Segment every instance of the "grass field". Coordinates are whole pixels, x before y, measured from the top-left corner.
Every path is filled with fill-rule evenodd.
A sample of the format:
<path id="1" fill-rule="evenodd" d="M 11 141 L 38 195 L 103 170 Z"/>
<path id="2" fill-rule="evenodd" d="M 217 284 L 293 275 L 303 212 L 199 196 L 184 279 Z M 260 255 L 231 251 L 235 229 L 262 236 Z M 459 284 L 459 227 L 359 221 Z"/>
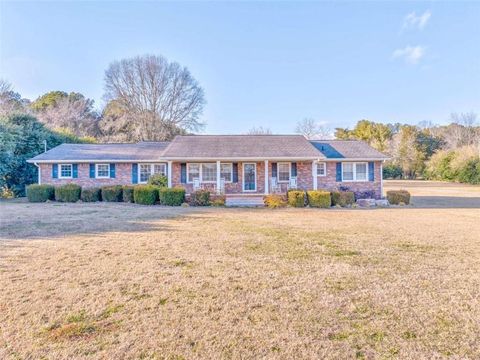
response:
<path id="1" fill-rule="evenodd" d="M 304 209 L 210 209 L 147 207 L 125 204 L 31 204 L 16 201 L 0 202 L 0 359 L 57 359 L 77 358 L 96 359 L 196 359 L 318 358 L 335 359 L 397 359 L 480 358 L 480 187 L 416 182 L 386 182 L 386 188 L 407 188 L 412 191 L 414 205 L 402 208 L 326 210 Z"/>

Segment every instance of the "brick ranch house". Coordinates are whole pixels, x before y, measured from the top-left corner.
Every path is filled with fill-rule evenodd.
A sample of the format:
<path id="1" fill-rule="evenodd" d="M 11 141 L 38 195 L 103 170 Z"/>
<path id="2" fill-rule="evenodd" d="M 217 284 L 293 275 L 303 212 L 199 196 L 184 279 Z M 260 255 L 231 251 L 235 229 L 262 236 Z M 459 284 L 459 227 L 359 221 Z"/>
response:
<path id="1" fill-rule="evenodd" d="M 257 195 L 286 192 L 288 188 L 339 190 L 349 190 L 365 197 L 381 198 L 382 194 L 382 163 L 388 157 L 363 142 L 351 140 L 320 140 L 310 141 L 300 135 L 190 135 L 176 137 L 170 142 L 142 142 L 134 144 L 62 144 L 29 160 L 38 167 L 38 183 L 60 185 L 73 182 L 84 187 L 92 187 L 118 184 L 125 185 L 146 183 L 152 174 L 162 174 L 168 178 L 168 185 L 185 187 L 187 195 L 198 188 L 224 193 L 228 196 Z"/>

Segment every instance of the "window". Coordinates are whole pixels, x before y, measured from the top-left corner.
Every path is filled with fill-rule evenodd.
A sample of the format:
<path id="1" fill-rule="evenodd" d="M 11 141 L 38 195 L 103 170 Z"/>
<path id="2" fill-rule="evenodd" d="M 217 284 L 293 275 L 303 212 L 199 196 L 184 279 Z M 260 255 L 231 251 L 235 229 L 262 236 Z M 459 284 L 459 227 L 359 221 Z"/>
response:
<path id="1" fill-rule="evenodd" d="M 368 168 L 367 163 L 362 162 L 360 163 L 342 163 L 342 181 L 367 181 L 368 175 Z"/>
<path id="2" fill-rule="evenodd" d="M 278 163 L 277 167 L 278 171 L 278 181 L 281 182 L 289 182 L 290 178 L 290 163 Z"/>
<path id="3" fill-rule="evenodd" d="M 72 178 L 72 164 L 60 164 L 60 178 Z"/>
<path id="4" fill-rule="evenodd" d="M 108 164 L 96 164 L 96 178 L 109 178 L 110 176 L 110 165 Z"/>
<path id="5" fill-rule="evenodd" d="M 220 167 L 221 177 L 225 179 L 225 182 L 231 182 L 232 180 L 232 172 L 233 166 L 232 168 L 232 163 L 221 163 Z"/>
<path id="6" fill-rule="evenodd" d="M 216 163 L 203 163 L 201 166 L 201 181 L 204 182 L 216 182 L 216 173 L 217 169 L 216 167 Z"/>
<path id="7" fill-rule="evenodd" d="M 188 176 L 187 181 L 188 183 L 192 183 L 195 178 L 201 179 L 200 178 L 200 164 L 195 164 L 191 163 L 193 164 L 187 164 L 187 172 Z"/>
<path id="8" fill-rule="evenodd" d="M 149 177 L 153 175 L 159 174 L 165 176 L 167 175 L 166 164 L 162 163 L 158 164 L 139 164 L 139 183 L 144 183 L 148 182 Z"/>
<path id="9" fill-rule="evenodd" d="M 321 162 L 317 163 L 317 176 L 326 176 L 326 163 L 324 162 Z"/>

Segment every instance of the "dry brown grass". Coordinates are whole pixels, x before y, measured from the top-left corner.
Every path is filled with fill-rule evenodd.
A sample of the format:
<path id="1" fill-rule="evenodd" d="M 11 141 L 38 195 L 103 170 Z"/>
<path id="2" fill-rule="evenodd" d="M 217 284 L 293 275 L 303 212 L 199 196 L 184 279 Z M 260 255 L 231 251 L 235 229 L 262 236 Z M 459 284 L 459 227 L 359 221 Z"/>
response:
<path id="1" fill-rule="evenodd" d="M 480 358 L 480 209 L 424 208 L 413 207 L 371 210 L 261 209 L 170 209 L 122 204 L 34 204 L 3 202 L 0 206 L 2 244 L 0 248 L 0 358 L 56 359 L 79 358 L 137 359 L 248 358 L 380 358 L 385 359 Z"/>

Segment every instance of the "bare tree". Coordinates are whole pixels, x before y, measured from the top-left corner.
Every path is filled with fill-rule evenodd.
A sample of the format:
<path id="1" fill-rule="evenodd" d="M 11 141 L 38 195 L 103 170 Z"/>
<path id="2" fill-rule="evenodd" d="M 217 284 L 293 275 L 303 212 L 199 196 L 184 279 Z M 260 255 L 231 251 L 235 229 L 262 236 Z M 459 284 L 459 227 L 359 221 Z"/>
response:
<path id="1" fill-rule="evenodd" d="M 130 135 L 129 140 L 167 140 L 180 131 L 198 131 L 205 125 L 199 121 L 205 102 L 203 90 L 192 76 L 186 67 L 181 67 L 177 62 L 170 62 L 162 56 L 145 55 L 147 56 L 137 57 L 113 62 L 105 72 L 105 98 L 107 102 L 115 101 L 121 110 L 121 116 L 108 119 L 113 132 L 117 124 L 120 129 L 130 127 L 136 131 Z"/>
<path id="2" fill-rule="evenodd" d="M 0 116 L 5 116 L 17 112 L 27 112 L 28 99 L 22 99 L 20 94 L 14 91 L 13 86 L 7 81 L 3 79 L 0 79 Z"/>
<path id="3" fill-rule="evenodd" d="M 295 131 L 296 133 L 304 135 L 308 139 L 323 139 L 331 137 L 330 131 L 312 118 L 305 118 L 297 123 Z"/>
<path id="4" fill-rule="evenodd" d="M 249 135 L 271 135 L 272 133 L 272 131 L 268 128 L 260 126 L 258 127 L 254 127 L 250 129 L 247 133 Z"/>
<path id="5" fill-rule="evenodd" d="M 443 136 L 445 139 L 446 145 L 448 149 L 455 149 L 459 147 L 471 145 L 476 145 L 480 140 L 480 135 L 479 130 L 475 126 L 477 122 L 477 114 L 473 112 L 466 113 L 451 113 L 449 120 L 452 123 L 443 130 Z"/>

